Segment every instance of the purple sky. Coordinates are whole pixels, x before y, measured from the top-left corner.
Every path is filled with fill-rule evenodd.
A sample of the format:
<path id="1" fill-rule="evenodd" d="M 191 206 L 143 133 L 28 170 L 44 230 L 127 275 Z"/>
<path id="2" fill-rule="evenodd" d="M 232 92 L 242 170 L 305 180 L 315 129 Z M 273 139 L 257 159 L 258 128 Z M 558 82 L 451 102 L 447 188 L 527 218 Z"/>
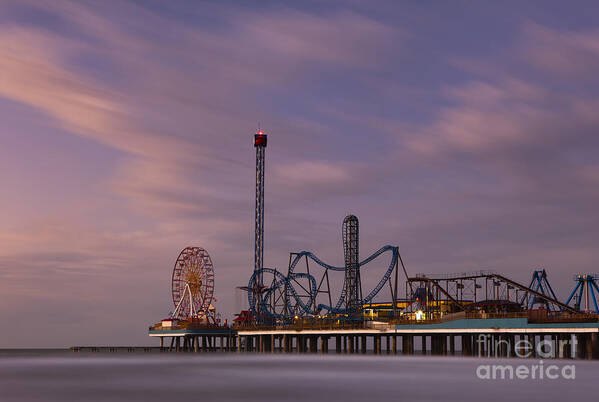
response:
<path id="1" fill-rule="evenodd" d="M 68 346 L 75 344 L 154 344 L 146 337 L 147 326 L 170 312 L 170 274 L 179 251 L 190 244 L 207 248 L 215 264 L 217 308 L 229 320 L 241 304 L 233 286 L 246 284 L 253 265 L 254 133 L 259 121 L 270 136 L 267 151 L 265 265 L 285 270 L 289 251 L 311 250 L 332 264 L 342 264 L 341 221 L 348 212 L 359 216 L 363 256 L 386 244 L 398 244 L 409 272 L 433 273 L 493 269 L 527 283 L 534 268 L 545 267 L 558 296 L 565 298 L 573 285 L 572 274 L 597 271 L 599 234 L 599 2 L 494 2 L 382 2 L 352 1 L 262 2 L 261 8 L 250 8 L 247 2 L 57 1 L 0 1 L 0 179 L 2 184 L 0 238 L 0 322 L 12 329 L 0 335 L 0 347 Z"/>

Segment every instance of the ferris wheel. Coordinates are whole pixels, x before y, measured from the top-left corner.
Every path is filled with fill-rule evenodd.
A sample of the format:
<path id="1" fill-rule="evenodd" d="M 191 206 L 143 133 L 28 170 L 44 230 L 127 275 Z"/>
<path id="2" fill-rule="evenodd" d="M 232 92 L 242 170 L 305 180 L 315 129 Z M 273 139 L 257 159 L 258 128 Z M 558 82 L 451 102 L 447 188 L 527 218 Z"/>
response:
<path id="1" fill-rule="evenodd" d="M 211 304 L 213 300 L 214 286 L 214 274 L 213 265 L 210 257 L 206 250 L 200 247 L 186 247 L 179 255 L 175 263 L 172 276 L 172 297 L 175 309 L 171 317 L 179 319 L 186 319 L 198 317 L 207 317 L 210 313 Z"/>

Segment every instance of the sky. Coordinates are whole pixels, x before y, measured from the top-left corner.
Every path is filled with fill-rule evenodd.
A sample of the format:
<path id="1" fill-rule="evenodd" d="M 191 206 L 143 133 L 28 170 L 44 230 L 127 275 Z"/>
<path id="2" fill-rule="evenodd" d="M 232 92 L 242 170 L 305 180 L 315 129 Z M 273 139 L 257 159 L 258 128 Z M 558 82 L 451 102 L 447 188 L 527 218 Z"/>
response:
<path id="1" fill-rule="evenodd" d="M 348 213 L 360 217 L 360 254 L 367 255 L 386 244 L 398 245 L 408 273 L 440 273 L 492 269 L 522 283 L 529 282 L 533 270 L 545 268 L 558 297 L 565 299 L 574 285 L 573 274 L 598 272 L 599 213 L 599 23 L 599 3 L 592 1 L 452 1 L 271 1 L 0 1 L 0 210 L 0 322 L 11 330 L 0 333 L 0 347 L 61 347 L 75 345 L 151 345 L 146 328 L 173 310 L 169 283 L 174 262 L 183 247 L 200 246 L 208 251 L 215 265 L 215 307 L 229 321 L 243 306 L 243 295 L 234 287 L 246 284 L 252 271 L 255 156 L 252 140 L 258 125 L 270 136 L 266 156 L 265 266 L 286 270 L 290 251 L 310 250 L 331 264 L 342 265 L 341 222 Z M 385 269 L 383 260 L 367 279 L 376 281 Z"/>

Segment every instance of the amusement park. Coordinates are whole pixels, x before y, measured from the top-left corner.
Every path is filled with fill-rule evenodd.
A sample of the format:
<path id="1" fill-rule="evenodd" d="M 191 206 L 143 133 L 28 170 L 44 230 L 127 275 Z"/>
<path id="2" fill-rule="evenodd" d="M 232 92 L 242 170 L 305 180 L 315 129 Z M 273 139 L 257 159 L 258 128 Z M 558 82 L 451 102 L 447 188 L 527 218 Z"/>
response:
<path id="1" fill-rule="evenodd" d="M 259 129 L 252 139 L 256 154 L 254 260 L 243 285 L 237 288 L 247 296 L 247 306 L 230 321 L 221 317 L 215 306 L 214 284 L 216 272 L 208 251 L 198 246 L 185 247 L 176 258 L 171 277 L 172 313 L 148 328 L 148 336 L 159 339 L 161 351 L 203 351 L 303 353 L 329 353 L 329 346 L 337 353 L 412 354 L 419 352 L 424 354 L 505 357 L 519 353 L 519 341 L 525 340 L 531 356 L 538 356 L 544 344 L 559 345 L 559 358 L 599 359 L 599 306 L 597 302 L 599 273 L 573 273 L 573 286 L 568 298 L 560 302 L 550 283 L 548 271 L 542 268 L 532 269 L 530 283 L 520 283 L 499 272 L 489 270 L 440 274 L 410 273 L 403 260 L 398 245 L 387 244 L 365 257 L 360 255 L 360 222 L 355 215 L 348 215 L 342 220 L 341 231 L 344 266 L 329 265 L 311 251 L 292 251 L 285 270 L 264 266 L 265 166 L 267 135 Z M 503 341 L 498 349 L 479 339 Z"/>

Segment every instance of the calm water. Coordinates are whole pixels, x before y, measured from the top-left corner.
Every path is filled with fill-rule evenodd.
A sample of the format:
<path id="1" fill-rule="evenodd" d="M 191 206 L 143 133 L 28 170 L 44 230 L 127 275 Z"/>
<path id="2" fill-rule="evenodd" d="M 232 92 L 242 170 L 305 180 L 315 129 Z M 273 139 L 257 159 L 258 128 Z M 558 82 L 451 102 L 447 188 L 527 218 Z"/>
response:
<path id="1" fill-rule="evenodd" d="M 477 367 L 482 364 L 502 364 L 525 365 L 538 364 L 539 360 L 489 360 L 465 358 L 382 356 L 251 355 L 227 354 L 196 355 L 178 354 L 78 354 L 62 351 L 0 351 L 0 401 L 186 401 L 403 401 L 509 401 L 560 400 L 595 399 L 599 374 L 599 362 L 577 361 L 544 361 L 544 365 L 556 364 L 560 367 L 574 363 L 576 379 L 480 380 L 476 374 Z"/>

